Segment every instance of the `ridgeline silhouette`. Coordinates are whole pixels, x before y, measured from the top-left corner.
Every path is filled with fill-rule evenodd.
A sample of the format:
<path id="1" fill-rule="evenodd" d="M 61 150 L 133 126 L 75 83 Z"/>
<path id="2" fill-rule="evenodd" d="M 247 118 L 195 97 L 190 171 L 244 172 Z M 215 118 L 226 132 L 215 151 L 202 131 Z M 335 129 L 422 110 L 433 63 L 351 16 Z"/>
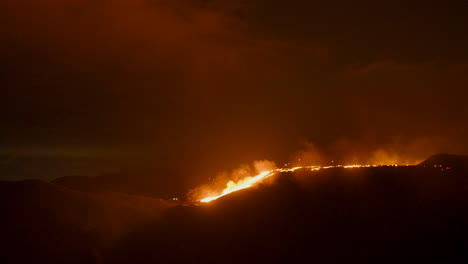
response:
<path id="1" fill-rule="evenodd" d="M 34 262 L 53 263 L 294 263 L 307 261 L 313 263 L 468 263 L 468 174 L 466 173 L 467 157 L 442 154 L 434 156 L 417 166 L 344 169 L 338 168 L 313 172 L 303 170 L 278 175 L 272 183 L 240 191 L 203 205 L 175 206 L 151 198 L 114 192 L 92 192 L 61 186 L 59 181 L 48 183 L 40 181 L 0 182 L 0 199 L 2 235 L 1 263 L 30 263 Z"/>

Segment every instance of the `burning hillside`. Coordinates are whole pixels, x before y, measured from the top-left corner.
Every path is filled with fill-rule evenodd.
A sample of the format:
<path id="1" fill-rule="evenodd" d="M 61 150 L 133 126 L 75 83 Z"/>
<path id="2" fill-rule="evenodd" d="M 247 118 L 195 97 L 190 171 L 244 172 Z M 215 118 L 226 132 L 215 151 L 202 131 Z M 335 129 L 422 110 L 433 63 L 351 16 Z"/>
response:
<path id="1" fill-rule="evenodd" d="M 337 168 L 351 169 L 356 168 L 385 167 L 411 166 L 407 164 L 402 165 L 394 164 L 388 164 L 384 162 L 378 163 L 378 165 L 374 164 L 358 165 L 360 164 L 346 165 L 319 166 L 315 165 L 287 167 L 280 168 L 276 167 L 272 162 L 263 161 L 261 162 L 256 162 L 254 167 L 255 167 L 256 174 L 250 175 L 245 175 L 241 178 L 236 180 L 229 180 L 222 190 L 213 186 L 202 186 L 193 193 L 200 194 L 194 198 L 194 200 L 203 203 L 208 203 L 222 197 L 241 190 L 255 186 L 280 173 L 289 172 L 293 172 L 299 170 L 316 171 Z M 467 167 L 467 156 L 442 154 L 441 154 L 433 155 L 418 166 L 431 166 L 446 169 L 451 169 L 452 167 L 463 168 Z M 248 172 L 247 170 L 243 170 L 244 174 Z M 285 164 L 286 166 L 291 164 Z"/>
<path id="2" fill-rule="evenodd" d="M 204 204 L 217 200 L 208 206 L 174 206 L 151 198 L 118 193 L 106 192 L 92 193 L 70 189 L 57 183 L 27 182 L 1 183 L 0 207 L 5 217 L 0 220 L 4 230 L 2 255 L 5 263 L 31 263 L 35 261 L 51 263 L 283 263 L 309 262 L 320 263 L 375 263 L 418 262 L 431 263 L 435 259 L 445 263 L 467 263 L 454 260 L 466 257 L 467 185 L 467 172 L 456 168 L 442 171 L 439 161 L 450 163 L 461 158 L 444 155 L 442 159 L 435 157 L 418 166 L 372 165 L 300 166 L 279 168 L 268 162 L 257 163 L 249 170 L 245 167 L 236 171 L 231 179 L 200 188 L 196 203 Z"/>
<path id="3" fill-rule="evenodd" d="M 110 261 L 149 263 L 155 261 L 166 263 L 189 263 L 195 261 L 201 263 L 291 263 L 301 262 L 326 263 L 411 263 L 418 262 L 431 263 L 436 259 L 446 263 L 462 263 L 455 260 L 466 255 L 466 201 L 466 185 L 468 178 L 454 170 L 442 171 L 433 167 L 413 166 L 343 166 L 282 169 L 277 168 L 229 184 L 232 189 L 222 191 L 216 196 L 209 196 L 213 203 L 208 206 L 183 206 L 169 209 L 158 222 L 135 233 L 111 252 Z M 262 182 L 269 182 L 260 188 L 251 188 Z"/>
<path id="4" fill-rule="evenodd" d="M 237 191 L 252 187 L 263 182 L 263 181 L 280 173 L 285 172 L 293 172 L 297 170 L 301 170 L 316 171 L 335 168 L 343 168 L 347 169 L 358 168 L 379 167 L 386 166 L 400 166 L 395 164 L 393 165 L 345 165 L 323 166 L 298 166 L 290 168 L 276 168 L 268 170 L 262 171 L 256 175 L 252 176 L 248 176 L 235 182 L 231 180 L 227 183 L 225 188 L 218 194 L 212 196 L 208 196 L 198 200 L 203 203 L 207 203 Z M 217 193 L 214 191 L 208 191 L 211 193 Z M 206 186 L 201 188 L 207 188 Z"/>

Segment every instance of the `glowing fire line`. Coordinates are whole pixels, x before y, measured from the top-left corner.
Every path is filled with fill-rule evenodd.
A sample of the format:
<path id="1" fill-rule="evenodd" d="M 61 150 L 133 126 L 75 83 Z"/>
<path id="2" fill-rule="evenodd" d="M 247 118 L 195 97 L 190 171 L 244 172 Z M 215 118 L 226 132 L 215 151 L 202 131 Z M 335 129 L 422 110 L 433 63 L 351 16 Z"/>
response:
<path id="1" fill-rule="evenodd" d="M 357 168 L 374 167 L 378 167 L 382 165 L 338 165 L 334 166 L 302 166 L 290 168 L 278 168 L 268 171 L 264 171 L 253 177 L 248 177 L 238 181 L 237 183 L 230 181 L 220 195 L 217 196 L 207 197 L 199 201 L 203 203 L 207 203 L 234 192 L 251 187 L 259 183 L 265 179 L 270 177 L 280 172 L 293 172 L 299 169 L 308 169 L 312 171 L 317 171 L 322 169 L 339 168 Z M 397 165 L 391 165 L 394 166 L 399 166 Z"/>

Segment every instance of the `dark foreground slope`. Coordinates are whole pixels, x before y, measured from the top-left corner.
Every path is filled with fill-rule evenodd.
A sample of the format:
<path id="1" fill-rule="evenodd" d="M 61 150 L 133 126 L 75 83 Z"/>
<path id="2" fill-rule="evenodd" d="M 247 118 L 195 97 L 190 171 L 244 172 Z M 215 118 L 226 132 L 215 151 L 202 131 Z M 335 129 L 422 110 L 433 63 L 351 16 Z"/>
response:
<path id="1" fill-rule="evenodd" d="M 0 263 L 98 263 L 102 258 L 101 249 L 111 246 L 128 233 L 131 229 L 157 214 L 165 206 L 157 200 L 115 193 L 91 194 L 77 192 L 60 186 L 37 180 L 16 182 L 0 182 Z"/>
<path id="2" fill-rule="evenodd" d="M 161 212 L 141 213 L 158 205 L 145 202 L 122 203 L 122 199 L 77 192 L 47 183 L 27 182 L 1 184 L 2 232 L 1 240 L 5 245 L 0 248 L 1 257 L 8 256 L 12 263 L 262 263 L 468 263 L 468 176 L 463 172 L 432 167 L 415 166 L 350 169 L 332 169 L 315 172 L 299 171 L 280 175 L 274 183 L 234 193 L 208 204 L 167 208 Z"/>
<path id="3" fill-rule="evenodd" d="M 209 204 L 198 207 L 182 207 L 170 209 L 159 222 L 143 227 L 107 253 L 108 261 L 118 263 L 299 263 L 307 262 L 314 263 L 467 263 L 468 243 L 468 176 L 438 169 L 419 167 L 334 169 L 315 172 L 300 171 L 294 174 L 283 174 L 275 184 L 232 194 Z"/>

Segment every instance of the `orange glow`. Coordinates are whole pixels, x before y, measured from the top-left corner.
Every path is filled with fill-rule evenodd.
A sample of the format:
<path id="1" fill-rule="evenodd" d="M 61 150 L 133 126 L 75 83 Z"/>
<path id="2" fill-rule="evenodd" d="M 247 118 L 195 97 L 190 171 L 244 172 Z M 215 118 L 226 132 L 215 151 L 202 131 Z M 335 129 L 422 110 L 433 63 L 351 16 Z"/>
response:
<path id="1" fill-rule="evenodd" d="M 201 202 L 202 202 L 206 203 L 217 199 L 221 197 L 236 191 L 251 187 L 264 179 L 269 177 L 276 173 L 273 169 L 272 171 L 265 171 L 253 177 L 247 177 L 235 183 L 233 181 L 229 181 L 226 188 L 223 191 L 220 195 L 212 197 L 208 197 L 201 200 Z"/>
<path id="2" fill-rule="evenodd" d="M 299 166 L 291 168 L 276 168 L 271 170 L 267 170 L 262 172 L 255 176 L 250 176 L 238 181 L 239 182 L 229 181 L 226 187 L 219 195 L 215 196 L 211 196 L 201 199 L 200 202 L 204 203 L 208 203 L 222 197 L 234 192 L 254 186 L 264 180 L 281 172 L 293 172 L 300 169 L 307 169 L 311 171 L 317 171 L 322 169 L 341 168 L 355 168 L 374 167 L 378 167 L 381 165 L 337 165 L 333 166 Z M 388 166 L 399 166 L 397 165 L 385 165 Z"/>

